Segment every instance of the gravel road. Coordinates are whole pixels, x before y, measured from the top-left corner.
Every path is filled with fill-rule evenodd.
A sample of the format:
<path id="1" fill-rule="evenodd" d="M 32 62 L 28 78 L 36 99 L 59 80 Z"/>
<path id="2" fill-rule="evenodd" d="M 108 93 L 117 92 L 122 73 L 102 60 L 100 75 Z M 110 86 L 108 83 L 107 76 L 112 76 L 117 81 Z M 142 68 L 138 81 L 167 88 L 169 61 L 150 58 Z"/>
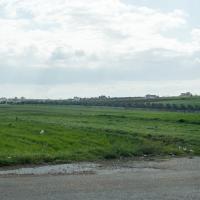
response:
<path id="1" fill-rule="evenodd" d="M 200 158 L 196 157 L 197 158 L 176 158 L 167 160 L 145 161 L 119 161 L 95 163 L 85 163 L 66 165 L 49 166 L 18 169 L 0 169 L 0 200 L 127 200 L 131 199 L 138 200 L 200 200 Z"/>

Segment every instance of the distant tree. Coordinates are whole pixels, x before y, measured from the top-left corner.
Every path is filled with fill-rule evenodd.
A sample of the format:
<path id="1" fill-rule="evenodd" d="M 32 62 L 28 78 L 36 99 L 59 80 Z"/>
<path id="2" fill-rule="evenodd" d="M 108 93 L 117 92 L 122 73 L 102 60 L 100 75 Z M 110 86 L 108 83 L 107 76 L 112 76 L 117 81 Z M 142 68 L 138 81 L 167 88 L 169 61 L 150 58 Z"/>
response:
<path id="1" fill-rule="evenodd" d="M 174 111 L 178 110 L 178 105 L 176 104 L 172 104 L 172 108 Z"/>
<path id="2" fill-rule="evenodd" d="M 186 108 L 185 104 L 181 104 L 180 107 L 180 109 L 185 111 L 186 109 Z"/>
<path id="3" fill-rule="evenodd" d="M 165 106 L 161 103 L 157 103 L 157 108 L 159 109 L 163 109 L 164 107 Z"/>
<path id="4" fill-rule="evenodd" d="M 189 104 L 188 106 L 187 104 L 187 109 L 191 111 L 195 110 L 195 106 L 194 108 L 193 105 Z"/>
<path id="5" fill-rule="evenodd" d="M 168 111 L 169 110 L 172 108 L 172 105 L 168 103 L 165 105 L 165 107 Z"/>

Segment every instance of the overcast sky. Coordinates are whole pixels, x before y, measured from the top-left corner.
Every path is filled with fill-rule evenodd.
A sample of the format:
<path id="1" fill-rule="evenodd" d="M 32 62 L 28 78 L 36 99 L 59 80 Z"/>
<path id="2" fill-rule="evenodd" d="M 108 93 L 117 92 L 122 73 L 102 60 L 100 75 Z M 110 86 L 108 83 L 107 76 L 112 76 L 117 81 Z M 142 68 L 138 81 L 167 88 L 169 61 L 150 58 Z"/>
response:
<path id="1" fill-rule="evenodd" d="M 12 97 L 17 96 L 24 96 L 30 98 L 66 98 L 76 96 L 96 96 L 100 95 L 119 96 L 141 96 L 149 93 L 161 95 L 175 95 L 189 90 L 195 94 L 200 94 L 200 0 L 169 0 L 165 1 L 155 0 L 41 0 L 0 0 L 0 96 Z"/>

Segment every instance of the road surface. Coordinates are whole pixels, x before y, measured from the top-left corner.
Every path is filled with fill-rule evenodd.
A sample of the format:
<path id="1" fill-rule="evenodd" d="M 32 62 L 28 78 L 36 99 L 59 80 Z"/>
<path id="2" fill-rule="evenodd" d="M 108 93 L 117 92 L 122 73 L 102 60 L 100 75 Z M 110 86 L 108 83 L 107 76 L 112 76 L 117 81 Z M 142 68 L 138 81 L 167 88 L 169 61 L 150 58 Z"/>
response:
<path id="1" fill-rule="evenodd" d="M 33 169 L 29 168 L 16 170 L 10 169 L 8 171 L 4 169 L 0 169 L 0 200 L 133 200 L 200 200 L 200 158 L 197 157 L 192 159 L 186 158 L 178 158 L 162 161 L 133 161 L 105 162 L 93 164 L 89 163 L 76 164 L 74 165 L 57 167 L 55 166 L 48 171 L 47 168 Z M 72 168 L 76 169 L 73 172 Z"/>

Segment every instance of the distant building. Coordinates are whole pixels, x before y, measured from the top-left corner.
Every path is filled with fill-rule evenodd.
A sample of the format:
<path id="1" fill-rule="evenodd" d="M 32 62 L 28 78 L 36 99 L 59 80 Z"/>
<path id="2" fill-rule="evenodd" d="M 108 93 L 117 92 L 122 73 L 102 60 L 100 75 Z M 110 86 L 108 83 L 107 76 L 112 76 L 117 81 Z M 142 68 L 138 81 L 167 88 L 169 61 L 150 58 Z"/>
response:
<path id="1" fill-rule="evenodd" d="M 180 97 L 192 97 L 193 96 L 192 93 L 188 92 L 184 93 L 182 93 L 181 92 Z"/>
<path id="2" fill-rule="evenodd" d="M 81 100 L 81 98 L 79 97 L 75 97 L 74 96 L 73 101 L 77 101 L 77 102 Z"/>
<path id="3" fill-rule="evenodd" d="M 156 95 L 155 95 L 148 94 L 144 97 L 147 99 L 156 99 L 160 97 Z"/>
<path id="4" fill-rule="evenodd" d="M 106 99 L 108 98 L 104 95 L 102 95 L 97 98 L 101 99 Z"/>
<path id="5" fill-rule="evenodd" d="M 0 103 L 6 103 L 7 101 L 8 100 L 4 97 L 3 97 L 1 98 L 0 99 Z"/>

